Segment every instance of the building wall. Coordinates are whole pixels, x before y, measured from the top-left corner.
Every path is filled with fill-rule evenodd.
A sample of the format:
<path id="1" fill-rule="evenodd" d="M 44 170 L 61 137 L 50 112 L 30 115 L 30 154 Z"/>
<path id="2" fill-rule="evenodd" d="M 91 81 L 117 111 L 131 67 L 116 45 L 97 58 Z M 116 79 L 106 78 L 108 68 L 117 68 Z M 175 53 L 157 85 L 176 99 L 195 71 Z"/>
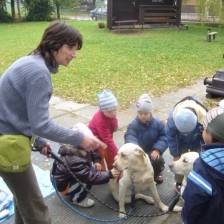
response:
<path id="1" fill-rule="evenodd" d="M 196 7 L 196 0 L 189 0 L 186 2 L 182 2 L 182 8 L 181 12 L 184 13 L 196 13 L 195 9 Z"/>
<path id="2" fill-rule="evenodd" d="M 180 24 L 181 8 L 180 10 L 181 0 L 108 0 L 108 6 L 107 27 L 111 29 L 118 27 L 120 27 L 118 21 L 134 20 L 138 21 L 140 25 L 144 24 L 155 23 L 170 23 L 178 25 Z M 153 10 L 154 5 L 158 7 Z M 173 16 L 166 16 L 170 13 Z M 150 14 L 151 13 L 154 15 L 150 16 Z M 175 13 L 175 15 L 172 14 Z"/>

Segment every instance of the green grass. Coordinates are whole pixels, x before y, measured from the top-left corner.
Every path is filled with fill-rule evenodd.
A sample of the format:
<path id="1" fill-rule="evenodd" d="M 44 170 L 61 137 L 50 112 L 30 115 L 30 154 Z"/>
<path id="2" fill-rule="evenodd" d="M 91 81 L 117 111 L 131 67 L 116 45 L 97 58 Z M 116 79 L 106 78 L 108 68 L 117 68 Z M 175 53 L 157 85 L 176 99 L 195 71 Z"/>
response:
<path id="1" fill-rule="evenodd" d="M 202 80 L 202 86 L 204 77 L 212 77 L 215 71 L 223 67 L 224 60 L 223 57 L 224 32 L 223 28 L 213 28 L 212 30 L 218 32 L 215 42 L 207 42 L 206 38 L 207 26 L 189 25 L 189 29 L 156 29 L 140 30 L 136 32 L 117 32 L 106 29 L 99 29 L 96 21 L 67 21 L 66 23 L 75 27 L 83 34 L 84 40 L 83 48 L 77 54 L 77 58 L 73 60 L 67 68 L 60 67 L 59 73 L 53 76 L 54 94 L 63 98 L 75 101 L 81 103 L 90 103 L 97 106 L 97 100 L 96 93 L 106 88 L 111 89 L 117 97 L 120 105 L 121 109 L 126 107 L 135 101 L 142 93 L 146 92 L 154 96 L 159 96 L 166 93 L 173 92 L 182 87 L 193 84 L 197 80 Z M 0 24 L 0 29 L 1 33 L 0 38 L 0 74 L 2 74 L 9 65 L 18 58 L 27 54 L 34 49 L 39 42 L 43 32 L 49 23 L 47 22 L 37 22 L 34 23 Z"/>

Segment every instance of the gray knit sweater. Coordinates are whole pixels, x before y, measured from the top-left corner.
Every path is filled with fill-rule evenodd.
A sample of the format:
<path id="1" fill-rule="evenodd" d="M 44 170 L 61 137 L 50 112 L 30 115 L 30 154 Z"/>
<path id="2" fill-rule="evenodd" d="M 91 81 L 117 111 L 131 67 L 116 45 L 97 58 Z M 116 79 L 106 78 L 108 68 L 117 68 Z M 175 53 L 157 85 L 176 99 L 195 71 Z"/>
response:
<path id="1" fill-rule="evenodd" d="M 54 68 L 46 65 L 45 60 L 39 55 L 30 55 L 21 58 L 12 64 L 5 72 L 0 79 L 0 134 L 21 134 L 30 137 L 34 134 L 55 142 L 71 144 L 77 146 L 82 142 L 84 136 L 83 133 L 62 127 L 54 123 L 49 117 L 49 101 L 52 94 L 52 86 L 51 73 L 57 73 L 57 66 Z"/>

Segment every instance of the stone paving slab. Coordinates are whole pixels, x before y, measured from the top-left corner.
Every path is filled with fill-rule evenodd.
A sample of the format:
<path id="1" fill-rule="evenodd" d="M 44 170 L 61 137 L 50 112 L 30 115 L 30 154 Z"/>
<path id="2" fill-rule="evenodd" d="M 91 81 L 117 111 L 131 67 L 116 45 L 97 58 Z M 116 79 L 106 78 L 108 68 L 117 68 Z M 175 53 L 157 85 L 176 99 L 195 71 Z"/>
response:
<path id="1" fill-rule="evenodd" d="M 58 118 L 56 117 L 66 116 L 67 114 L 67 112 L 65 111 L 59 110 L 53 107 L 50 107 L 49 110 L 50 115 L 51 119 Z"/>
<path id="2" fill-rule="evenodd" d="M 75 112 L 77 115 L 82 116 L 88 119 L 89 120 L 91 120 L 93 116 L 96 112 L 98 110 L 98 106 L 94 106 L 88 105 L 90 106 L 81 109 Z"/>
<path id="3" fill-rule="evenodd" d="M 65 102 L 58 103 L 54 105 L 51 106 L 59 110 L 64 110 L 70 112 L 78 110 L 86 107 L 90 105 L 88 104 L 80 104 L 70 101 L 63 101 Z"/>
<path id="4" fill-rule="evenodd" d="M 65 127 L 69 128 L 73 128 L 73 126 L 77 123 L 82 122 L 80 123 L 88 124 L 89 120 L 82 116 L 77 115 L 74 113 L 67 113 L 66 116 L 61 116 L 54 119 L 52 120 L 56 121 L 54 122 Z"/>

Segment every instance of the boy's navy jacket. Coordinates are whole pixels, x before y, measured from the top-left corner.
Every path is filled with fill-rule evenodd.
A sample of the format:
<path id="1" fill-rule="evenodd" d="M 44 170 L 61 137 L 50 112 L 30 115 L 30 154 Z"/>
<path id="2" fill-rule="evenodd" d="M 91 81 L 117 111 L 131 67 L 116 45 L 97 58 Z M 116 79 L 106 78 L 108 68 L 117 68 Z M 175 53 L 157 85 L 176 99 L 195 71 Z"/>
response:
<path id="1" fill-rule="evenodd" d="M 180 156 L 181 152 L 181 149 L 189 149 L 193 150 L 201 148 L 201 144 L 204 143 L 200 129 L 200 126 L 202 126 L 202 121 L 207 111 L 207 108 L 202 105 L 196 98 L 192 96 L 188 96 L 177 103 L 174 107 L 170 112 L 168 117 L 167 124 L 165 128 L 170 154 L 174 157 Z M 178 110 L 184 108 L 190 108 L 194 110 L 197 116 L 198 120 L 198 122 L 195 129 L 190 133 L 186 134 L 180 133 L 176 127 L 174 120 L 174 115 Z"/>
<path id="2" fill-rule="evenodd" d="M 163 153 L 167 148 L 168 147 L 167 140 L 165 133 L 165 127 L 162 121 L 152 117 L 150 121 L 147 123 L 143 123 L 136 117 L 128 126 L 127 131 L 125 134 L 125 143 L 133 143 L 139 145 L 149 156 L 154 148 L 155 149 L 159 150 L 160 154 L 164 154 Z"/>
<path id="3" fill-rule="evenodd" d="M 185 202 L 182 212 L 182 218 L 185 224 L 223 224 L 224 222 L 224 144 L 208 144 L 203 146 L 203 150 L 207 150 L 200 154 L 200 156 L 195 162 L 192 170 L 187 179 L 187 184 L 185 189 L 183 193 L 183 198 Z"/>
<path id="4" fill-rule="evenodd" d="M 73 174 L 83 183 L 95 185 L 103 184 L 109 182 L 109 180 L 113 178 L 111 171 L 94 171 L 92 168 L 92 163 L 98 162 L 99 164 L 100 160 L 99 153 L 98 155 L 97 151 L 93 152 L 87 152 L 87 151 L 83 149 L 79 149 L 74 146 L 68 145 L 62 145 L 59 150 L 60 157 L 67 165 L 70 169 Z M 58 162 L 57 167 L 55 173 L 54 178 L 58 191 L 60 192 L 64 191 L 67 187 L 70 180 L 75 178 L 70 174 L 70 173 L 68 169 L 63 165 L 59 163 Z"/>

